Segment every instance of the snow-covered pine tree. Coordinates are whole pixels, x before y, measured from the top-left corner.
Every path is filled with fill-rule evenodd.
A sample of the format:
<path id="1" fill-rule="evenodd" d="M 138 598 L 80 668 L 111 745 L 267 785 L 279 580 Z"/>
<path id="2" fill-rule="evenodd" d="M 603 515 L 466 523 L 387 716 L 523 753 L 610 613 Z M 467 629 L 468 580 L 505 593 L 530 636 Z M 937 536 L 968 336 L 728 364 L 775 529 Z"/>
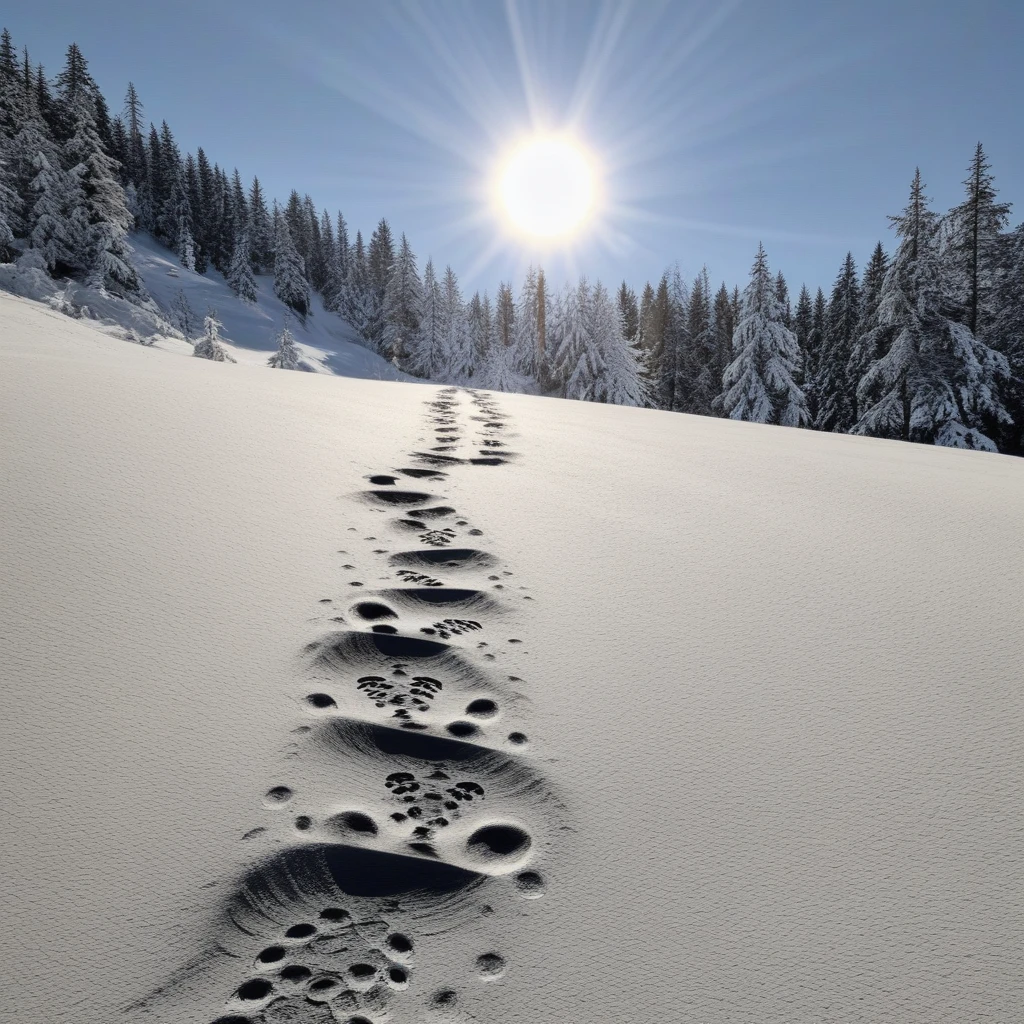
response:
<path id="1" fill-rule="evenodd" d="M 366 255 L 361 230 L 357 230 L 355 242 L 349 255 L 347 280 L 344 290 L 344 316 L 365 339 L 369 327 L 370 303 Z"/>
<path id="2" fill-rule="evenodd" d="M 192 203 L 196 229 L 197 265 L 197 272 L 204 273 L 209 265 L 213 264 L 218 245 L 217 234 L 220 228 L 220 211 L 218 203 L 218 183 L 212 167 L 202 147 L 198 147 L 196 153 L 198 193 Z"/>
<path id="3" fill-rule="evenodd" d="M 186 340 L 192 342 L 198 334 L 199 326 L 198 315 L 192 307 L 184 290 L 180 288 L 171 309 L 171 313 L 175 324 L 184 336 Z"/>
<path id="4" fill-rule="evenodd" d="M 238 297 L 247 304 L 258 304 L 258 292 L 253 274 L 248 229 L 243 229 L 235 234 L 235 248 L 226 281 Z"/>
<path id="5" fill-rule="evenodd" d="M 781 321 L 787 328 L 792 329 L 792 315 L 790 298 L 788 285 L 781 269 L 777 274 L 775 282 L 776 292 L 776 297 L 779 303 L 781 314 Z"/>
<path id="6" fill-rule="evenodd" d="M 536 356 L 538 344 L 538 298 L 537 275 L 536 269 L 532 265 L 528 268 L 515 310 L 513 337 L 512 343 L 515 350 L 515 364 L 517 372 L 530 376 L 535 376 L 537 369 Z"/>
<path id="7" fill-rule="evenodd" d="M 491 350 L 494 345 L 494 315 L 493 306 L 488 292 L 485 290 L 481 304 L 479 324 L 477 334 L 473 337 L 474 355 L 474 364 L 482 368 L 488 361 Z"/>
<path id="8" fill-rule="evenodd" d="M 678 405 L 680 411 L 701 415 L 711 415 L 712 404 L 721 389 L 722 367 L 718 359 L 711 304 L 712 300 L 708 273 L 706 265 L 693 282 L 687 306 L 687 344 L 680 360 L 680 378 L 677 382 L 677 392 L 683 399 Z"/>
<path id="9" fill-rule="evenodd" d="M 442 368 L 440 374 L 441 379 L 450 382 L 464 382 L 473 374 L 473 351 L 466 318 L 466 312 L 455 272 L 448 265 L 441 287 Z"/>
<path id="10" fill-rule="evenodd" d="M 216 310 L 209 309 L 204 320 L 204 333 L 194 346 L 193 356 L 221 362 L 235 362 L 223 346 L 220 335 L 223 324 L 217 319 Z"/>
<path id="11" fill-rule="evenodd" d="M 19 129 L 23 114 L 23 86 L 19 72 L 17 54 L 9 31 L 5 27 L 0 35 L 0 139 L 12 139 Z"/>
<path id="12" fill-rule="evenodd" d="M 20 229 L 20 219 L 21 200 L 13 186 L 13 175 L 8 168 L 8 162 L 4 140 L 0 140 L 0 263 L 10 262 L 14 256 L 15 229 Z"/>
<path id="13" fill-rule="evenodd" d="M 292 241 L 288 219 L 275 206 L 274 213 L 275 235 L 274 270 L 274 293 L 283 303 L 295 312 L 303 323 L 310 310 L 310 298 L 308 286 L 305 278 L 303 262 Z"/>
<path id="14" fill-rule="evenodd" d="M 97 107 L 101 99 L 99 89 L 88 69 L 88 64 L 77 44 L 71 43 L 67 48 L 64 67 L 54 81 L 55 89 L 53 104 L 54 114 L 52 126 L 56 141 L 62 144 L 67 142 L 76 131 L 80 110 L 83 106 L 91 112 L 95 129 Z M 102 103 L 104 114 L 106 113 L 106 104 Z"/>
<path id="15" fill-rule="evenodd" d="M 260 274 L 269 270 L 273 262 L 273 226 L 268 211 L 265 198 L 258 177 L 254 177 L 250 189 L 248 205 L 250 222 L 250 255 L 254 274 Z"/>
<path id="16" fill-rule="evenodd" d="M 329 301 L 336 290 L 334 276 L 336 265 L 336 251 L 333 222 L 325 207 L 321 215 L 319 231 L 322 260 L 322 267 L 323 281 L 320 291 L 326 308 L 330 308 Z"/>
<path id="17" fill-rule="evenodd" d="M 125 125 L 126 139 L 126 148 L 124 174 L 128 183 L 134 186 L 140 205 L 143 199 L 148 181 L 144 132 L 144 108 L 133 83 L 130 82 L 126 94 L 122 119 Z M 140 215 L 139 226 L 147 230 L 151 229 L 151 222 L 144 215 Z"/>
<path id="18" fill-rule="evenodd" d="M 1010 368 L 1010 378 L 1005 389 L 1005 405 L 1014 423 L 1004 425 L 1000 433 L 1001 450 L 1010 454 L 1024 455 L 1024 223 L 1004 237 L 1002 249 L 1002 271 L 995 305 L 998 312 L 992 332 L 999 341 Z"/>
<path id="19" fill-rule="evenodd" d="M 302 370 L 301 354 L 291 333 L 286 315 L 280 331 L 277 336 L 278 350 L 268 359 L 268 367 L 289 370 Z"/>
<path id="20" fill-rule="evenodd" d="M 495 307 L 494 327 L 495 343 L 504 348 L 514 347 L 515 331 L 515 305 L 511 283 L 506 282 L 500 282 L 498 289 Z"/>
<path id="21" fill-rule="evenodd" d="M 908 203 L 902 213 L 891 218 L 901 243 L 884 280 L 876 311 L 867 324 L 865 343 L 884 353 L 869 369 L 858 387 L 858 404 L 863 411 L 853 433 L 993 451 L 996 446 L 982 430 L 984 420 L 1003 422 L 1009 420 L 998 391 L 1010 372 L 1005 357 L 976 339 L 965 324 L 956 323 L 943 314 L 943 295 L 935 235 L 936 217 L 929 209 L 918 169 L 913 180 Z"/>
<path id="22" fill-rule="evenodd" d="M 515 369 L 515 347 L 495 344 L 490 350 L 480 373 L 480 386 L 495 391 L 509 393 L 521 392 L 525 389 L 526 379 Z"/>
<path id="23" fill-rule="evenodd" d="M 715 378 L 717 385 L 715 400 L 722 387 L 722 381 L 725 369 L 731 360 L 732 338 L 735 327 L 735 319 L 733 313 L 733 307 L 728 289 L 723 281 L 715 295 L 712 315 L 714 334 L 715 364 L 716 369 Z M 711 409 L 711 415 L 721 415 L 721 410 L 713 398 Z"/>
<path id="24" fill-rule="evenodd" d="M 485 329 L 484 325 L 483 304 L 479 291 L 476 291 L 466 306 L 466 318 L 470 344 L 473 354 L 473 363 L 474 369 L 482 368 L 487 357 L 483 338 Z"/>
<path id="25" fill-rule="evenodd" d="M 673 368 L 672 380 L 674 384 L 674 353 L 672 349 L 672 313 L 668 273 L 662 276 L 656 290 L 650 289 L 649 283 L 641 301 L 641 331 L 643 346 L 645 370 L 652 402 L 656 408 L 671 408 L 672 390 L 668 385 L 667 368 L 670 364 Z"/>
<path id="26" fill-rule="evenodd" d="M 801 353 L 805 353 L 807 350 L 811 332 L 813 328 L 813 305 L 809 291 L 804 283 L 801 288 L 793 314 L 791 328 L 796 338 Z M 803 384 L 803 365 L 798 382 Z"/>
<path id="27" fill-rule="evenodd" d="M 383 327 L 380 350 L 383 357 L 403 367 L 408 362 L 410 346 L 418 334 L 423 307 L 423 285 L 420 279 L 416 263 L 416 258 L 407 239 L 403 233 L 397 255 L 393 260 L 390 276 L 385 292 L 382 313 Z"/>
<path id="28" fill-rule="evenodd" d="M 690 346 L 687 311 L 689 301 L 688 288 L 684 281 L 678 263 L 668 276 L 668 316 L 661 375 L 664 403 L 664 408 L 679 411 L 689 400 L 691 381 L 687 376 L 684 364 Z M 682 384 L 683 390 L 678 390 Z"/>
<path id="29" fill-rule="evenodd" d="M 857 382 L 848 376 L 848 367 L 861 319 L 861 292 L 852 252 L 848 252 L 835 281 L 828 307 L 823 343 L 820 350 L 814 386 L 818 407 L 814 425 L 817 430 L 846 433 L 855 421 Z"/>
<path id="30" fill-rule="evenodd" d="M 417 332 L 406 341 L 407 355 L 404 369 L 426 379 L 439 379 L 443 364 L 442 294 L 432 260 L 428 258 L 423 274 L 421 315 Z"/>
<path id="31" fill-rule="evenodd" d="M 177 144 L 167 122 L 163 120 L 160 131 L 159 146 L 160 178 L 163 192 L 156 209 L 154 235 L 176 251 L 178 247 L 178 231 L 184 205 L 188 205 L 188 215 L 191 219 L 191 211 L 185 191 L 184 169 Z"/>
<path id="32" fill-rule="evenodd" d="M 536 307 L 536 330 L 537 346 L 534 358 L 534 375 L 537 379 L 542 391 L 548 386 L 548 380 L 550 360 L 547 350 L 548 309 L 548 287 L 543 267 L 539 267 L 537 274 Z"/>
<path id="33" fill-rule="evenodd" d="M 603 368 L 601 353 L 596 346 L 592 332 L 591 288 L 587 279 L 581 276 L 576 286 L 567 285 L 562 295 L 557 320 L 557 335 L 551 361 L 551 376 L 553 385 L 559 388 L 563 397 L 580 400 L 595 400 L 599 392 L 599 381 Z"/>
<path id="34" fill-rule="evenodd" d="M 868 326 L 877 309 L 888 266 L 888 257 L 879 241 L 864 271 L 861 286 L 861 317 L 848 361 L 847 377 L 854 390 L 854 423 L 858 420 L 863 411 L 856 399 L 856 394 L 863 377 L 873 362 L 885 354 L 875 348 L 880 339 L 877 334 L 868 334 Z"/>
<path id="35" fill-rule="evenodd" d="M 304 217 L 306 222 L 309 240 L 309 256 L 307 262 L 307 277 L 313 290 L 322 294 L 326 283 L 327 264 L 325 257 L 319 219 L 311 197 L 306 195 L 303 202 Z"/>
<path id="36" fill-rule="evenodd" d="M 628 286 L 625 280 L 623 280 L 617 294 L 617 301 L 623 329 L 623 337 L 628 344 L 635 345 L 639 343 L 639 305 L 635 291 Z"/>
<path id="37" fill-rule="evenodd" d="M 140 289 L 140 283 L 130 257 L 127 236 L 133 222 L 125 202 L 124 191 L 120 183 L 117 163 L 106 153 L 97 130 L 90 95 L 83 89 L 75 103 L 74 132 L 65 147 L 65 159 L 70 167 L 69 176 L 75 180 L 74 198 L 68 209 L 68 219 L 72 226 L 72 234 L 80 248 L 75 261 L 93 286 L 112 289 L 122 294 L 137 293 Z"/>
<path id="38" fill-rule="evenodd" d="M 348 272 L 350 253 L 350 245 L 347 224 L 343 215 L 339 209 L 336 216 L 335 245 L 335 260 L 328 286 L 328 291 L 325 300 L 331 310 L 337 312 L 344 312 L 345 297 L 348 286 Z"/>
<path id="39" fill-rule="evenodd" d="M 646 387 L 638 351 L 625 340 L 622 319 L 618 305 L 601 282 L 597 280 L 590 294 L 589 313 L 589 331 L 593 347 L 597 353 L 600 366 L 593 397 L 598 401 L 616 405 L 639 406 L 647 404 Z"/>
<path id="40" fill-rule="evenodd" d="M 1009 220 L 1010 204 L 996 202 L 997 192 L 983 148 L 979 141 L 969 168 L 969 176 L 964 182 L 966 197 L 963 203 L 952 210 L 946 219 L 945 246 L 940 246 L 943 283 L 947 309 L 952 317 L 966 325 L 974 336 L 991 344 L 997 342 L 991 333 L 998 313 L 995 301 L 997 294 L 1000 238 Z"/>
<path id="41" fill-rule="evenodd" d="M 793 378 L 799 367 L 800 355 L 794 334 L 782 323 L 783 310 L 777 298 L 776 285 L 772 278 L 763 246 L 759 245 L 749 282 L 744 292 L 741 313 L 733 335 L 733 362 L 726 368 L 723 378 L 724 391 L 716 402 L 725 415 L 732 419 L 789 426 L 803 426 L 809 421 L 804 393 Z"/>

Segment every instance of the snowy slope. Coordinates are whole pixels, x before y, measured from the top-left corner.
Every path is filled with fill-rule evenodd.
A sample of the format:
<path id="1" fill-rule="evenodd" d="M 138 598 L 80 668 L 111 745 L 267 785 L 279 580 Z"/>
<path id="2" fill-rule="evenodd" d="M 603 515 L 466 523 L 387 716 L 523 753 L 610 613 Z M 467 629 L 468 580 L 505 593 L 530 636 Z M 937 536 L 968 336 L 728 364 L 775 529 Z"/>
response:
<path id="1" fill-rule="evenodd" d="M 628 409 L 210 364 L 115 341 L 32 304 L 0 295 L 0 622 L 5 843 L 0 1019 L 22 1022 L 395 1021 L 589 1022 L 1017 1021 L 1024 1001 L 1024 690 L 1021 686 L 1024 464 L 1011 458 Z M 450 821 L 417 840 L 436 787 Z"/>
<path id="2" fill-rule="evenodd" d="M 134 265 L 149 295 L 142 304 L 132 304 L 74 282 L 63 284 L 54 281 L 41 271 L 28 271 L 11 264 L 0 264 L 0 289 L 55 307 L 64 299 L 81 312 L 82 323 L 109 336 L 131 338 L 131 332 L 155 348 L 192 356 L 192 346 L 182 340 L 174 307 L 183 293 L 195 314 L 199 334 L 208 309 L 214 309 L 223 326 L 221 333 L 228 353 L 235 362 L 266 367 L 268 357 L 277 347 L 276 337 L 288 310 L 273 294 L 273 276 L 264 275 L 255 278 L 260 300 L 255 306 L 240 301 L 220 273 L 211 267 L 205 276 L 183 269 L 175 254 L 142 232 L 130 236 Z M 312 295 L 312 312 L 304 325 L 292 315 L 288 323 L 303 356 L 304 367 L 310 371 L 381 380 L 415 380 L 364 346 L 349 323 L 324 309 L 318 295 Z"/>
<path id="3" fill-rule="evenodd" d="M 277 347 L 276 337 L 288 309 L 274 296 L 272 274 L 256 277 L 259 300 L 257 305 L 244 304 L 232 291 L 221 274 L 211 267 L 204 276 L 185 270 L 173 253 L 145 234 L 137 233 L 131 237 L 136 267 L 144 281 L 147 290 L 164 310 L 171 310 L 181 290 L 201 320 L 208 308 L 214 308 L 224 327 L 223 332 L 230 353 L 238 362 L 265 365 L 268 357 Z M 324 310 L 319 296 L 312 294 L 312 314 L 304 326 L 291 315 L 290 326 L 310 369 L 363 378 L 390 380 L 408 380 L 412 379 L 366 348 L 346 321 Z"/>

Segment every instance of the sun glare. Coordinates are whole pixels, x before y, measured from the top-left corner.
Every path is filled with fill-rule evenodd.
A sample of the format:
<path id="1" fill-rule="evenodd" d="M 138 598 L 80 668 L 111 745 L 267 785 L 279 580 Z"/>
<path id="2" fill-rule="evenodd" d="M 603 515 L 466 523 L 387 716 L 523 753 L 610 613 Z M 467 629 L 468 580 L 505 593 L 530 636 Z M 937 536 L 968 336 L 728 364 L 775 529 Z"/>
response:
<path id="1" fill-rule="evenodd" d="M 563 136 L 541 136 L 530 139 L 515 149 L 502 165 L 498 179 L 498 199 L 504 219 L 517 234 L 548 240 L 568 240 L 586 226 L 594 214 L 597 203 L 598 183 L 594 160 L 577 142 Z"/>

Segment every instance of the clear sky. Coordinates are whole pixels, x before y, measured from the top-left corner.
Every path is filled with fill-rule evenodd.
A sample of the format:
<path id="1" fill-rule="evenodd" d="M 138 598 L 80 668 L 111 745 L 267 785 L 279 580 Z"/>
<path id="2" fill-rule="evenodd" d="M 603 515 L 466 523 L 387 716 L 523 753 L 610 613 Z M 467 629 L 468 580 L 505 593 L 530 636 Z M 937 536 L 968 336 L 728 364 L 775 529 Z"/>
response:
<path id="1" fill-rule="evenodd" d="M 1024 219 L 1024 57 L 1024 1 L 1014 0 L 787 0 L 588 2 L 569 0 L 424 0 L 418 3 L 359 0 L 177 0 L 173 2 L 34 0 L 9 5 L 0 18 L 51 74 L 58 71 L 67 42 L 78 41 L 114 111 L 120 108 L 127 81 L 134 81 L 151 120 L 168 120 L 183 151 L 202 145 L 212 160 L 260 178 L 270 195 L 285 199 L 293 187 L 368 233 L 382 215 L 408 237 L 418 257 L 454 266 L 466 288 L 494 289 L 500 279 L 518 280 L 529 259 L 540 259 L 557 281 L 578 273 L 639 287 L 675 261 L 689 277 L 706 262 L 714 282 L 743 283 L 760 239 L 795 293 L 801 281 L 828 289 L 848 248 L 861 267 L 876 239 L 892 243 L 886 216 L 902 208 L 916 164 L 939 210 L 958 202 L 974 144 L 984 142 L 1003 199 L 1015 203 L 1014 224 Z M 537 127 L 574 131 L 605 168 L 603 215 L 570 247 L 541 253 L 510 237 L 490 213 L 488 183 L 497 154 Z"/>

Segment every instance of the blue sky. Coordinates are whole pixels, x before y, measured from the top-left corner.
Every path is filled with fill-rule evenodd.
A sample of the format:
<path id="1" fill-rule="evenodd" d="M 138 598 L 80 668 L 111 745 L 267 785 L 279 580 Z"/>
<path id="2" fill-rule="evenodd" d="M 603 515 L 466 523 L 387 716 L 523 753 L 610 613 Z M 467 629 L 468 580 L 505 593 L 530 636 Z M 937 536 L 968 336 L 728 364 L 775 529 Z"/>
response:
<path id="1" fill-rule="evenodd" d="M 828 289 L 848 248 L 861 267 L 878 237 L 891 246 L 886 215 L 900 210 L 917 164 L 938 209 L 957 203 L 974 144 L 984 142 L 1003 199 L 1017 204 L 1013 223 L 1024 219 L 1024 135 L 1019 126 L 1024 88 L 1024 3 L 1014 0 L 699 2 L 540 2 L 489 0 L 411 3 L 304 0 L 181 0 L 173 4 L 34 0 L 9 6 L 2 18 L 21 45 L 55 74 L 68 41 L 77 40 L 113 109 L 119 109 L 127 81 L 134 81 L 151 119 L 167 119 L 184 151 L 202 144 L 211 158 L 249 178 L 255 173 L 279 199 L 295 188 L 369 233 L 381 215 L 407 234 L 418 256 L 454 266 L 466 287 L 494 290 L 500 279 L 518 279 L 529 260 L 540 260 L 557 281 L 582 271 L 613 284 L 624 278 L 638 288 L 676 261 L 689 277 L 707 262 L 713 281 L 744 282 L 759 239 L 795 291 L 802 281 Z M 488 211 L 487 184 L 497 154 L 537 126 L 572 129 L 604 164 L 607 204 L 597 224 L 570 247 L 540 252 L 508 237 Z"/>

